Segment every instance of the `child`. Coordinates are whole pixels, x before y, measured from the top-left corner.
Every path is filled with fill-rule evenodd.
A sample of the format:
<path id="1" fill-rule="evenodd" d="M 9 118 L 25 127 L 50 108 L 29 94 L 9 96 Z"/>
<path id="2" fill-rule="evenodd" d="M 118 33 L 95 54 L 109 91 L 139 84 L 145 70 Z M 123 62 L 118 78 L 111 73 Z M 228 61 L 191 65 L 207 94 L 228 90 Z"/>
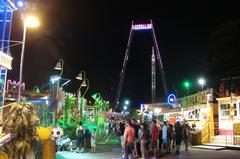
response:
<path id="1" fill-rule="evenodd" d="M 91 152 L 96 153 L 96 129 L 94 128 L 92 133 L 91 134 Z"/>

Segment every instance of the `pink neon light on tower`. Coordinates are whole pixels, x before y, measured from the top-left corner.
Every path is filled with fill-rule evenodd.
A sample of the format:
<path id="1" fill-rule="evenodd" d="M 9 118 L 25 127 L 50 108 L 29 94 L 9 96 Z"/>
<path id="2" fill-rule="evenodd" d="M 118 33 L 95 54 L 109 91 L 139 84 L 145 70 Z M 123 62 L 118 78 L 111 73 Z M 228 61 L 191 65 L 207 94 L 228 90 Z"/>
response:
<path id="1" fill-rule="evenodd" d="M 9 90 L 9 87 L 13 86 L 11 85 L 16 85 L 16 88 L 20 87 L 19 86 L 19 82 L 14 81 L 10 80 L 7 80 L 7 90 Z M 25 83 L 22 83 L 21 86 L 22 90 L 25 90 Z"/>
<path id="2" fill-rule="evenodd" d="M 135 30 L 148 30 L 152 29 L 152 24 L 151 23 L 149 24 L 138 24 L 132 25 L 132 29 Z"/>

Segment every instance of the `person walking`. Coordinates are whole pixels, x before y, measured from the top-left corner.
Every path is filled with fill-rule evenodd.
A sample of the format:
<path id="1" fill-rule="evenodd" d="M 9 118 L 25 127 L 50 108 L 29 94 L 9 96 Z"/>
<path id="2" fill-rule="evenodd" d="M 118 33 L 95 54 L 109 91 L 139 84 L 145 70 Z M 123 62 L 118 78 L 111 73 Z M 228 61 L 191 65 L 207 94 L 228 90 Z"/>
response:
<path id="1" fill-rule="evenodd" d="M 159 141 L 159 153 L 161 153 L 163 141 L 162 138 L 162 128 L 163 126 L 161 122 L 159 129 L 158 137 Z"/>
<path id="2" fill-rule="evenodd" d="M 181 127 L 179 120 L 175 125 L 175 130 L 176 144 L 176 154 L 178 155 L 180 152 L 180 148 L 182 137 L 183 132 L 182 131 L 182 125 Z"/>
<path id="3" fill-rule="evenodd" d="M 131 123 L 132 121 L 132 127 L 133 127 L 135 131 L 135 135 L 134 148 L 134 156 L 135 158 L 139 157 L 140 146 L 139 133 L 138 134 L 140 127 L 140 126 L 136 120 L 132 119 Z"/>
<path id="4" fill-rule="evenodd" d="M 104 127 L 105 132 L 104 137 L 108 137 L 109 133 L 109 123 L 110 122 L 106 121 L 105 120 Z"/>
<path id="5" fill-rule="evenodd" d="M 125 154 L 124 150 L 125 142 L 124 133 L 125 129 L 125 125 L 124 121 L 122 121 L 120 122 L 120 126 L 119 130 L 120 134 L 119 133 L 120 137 L 122 150 L 123 156 L 122 158 L 124 158 L 124 152 Z"/>
<path id="6" fill-rule="evenodd" d="M 91 151 L 92 153 L 96 153 L 96 129 L 94 128 L 92 133 L 91 134 Z"/>
<path id="7" fill-rule="evenodd" d="M 151 140 L 151 134 L 147 124 L 145 125 L 146 139 L 145 152 L 145 156 L 147 157 L 149 153 L 150 149 L 151 144 L 150 146 Z"/>
<path id="8" fill-rule="evenodd" d="M 131 125 L 131 120 L 127 120 L 126 123 L 126 127 L 124 132 L 125 144 L 125 153 L 124 158 L 127 159 L 133 159 L 134 142 L 135 140 L 135 131 L 133 127 Z"/>
<path id="9" fill-rule="evenodd" d="M 185 151 L 188 151 L 188 146 L 190 135 L 190 127 L 188 123 L 185 123 L 183 127 L 183 137 L 185 145 Z"/>
<path id="10" fill-rule="evenodd" d="M 168 137 L 168 144 L 169 142 L 168 150 L 170 153 L 171 148 L 173 144 L 174 136 L 174 128 L 173 124 L 169 123 Z"/>
<path id="11" fill-rule="evenodd" d="M 156 120 L 153 120 L 152 123 L 153 124 L 152 131 L 152 147 L 154 155 L 154 159 L 155 158 L 157 157 L 156 152 L 157 148 L 158 134 L 158 127 L 156 125 Z"/>
<path id="12" fill-rule="evenodd" d="M 146 143 L 146 131 L 145 124 L 143 123 L 141 123 L 140 127 L 141 129 L 140 128 L 140 133 L 139 137 L 140 135 L 139 139 L 140 137 L 141 151 L 141 155 L 142 159 L 145 159 L 145 153 L 146 147 L 145 149 Z"/>
<path id="13" fill-rule="evenodd" d="M 84 150 L 84 136 L 85 132 L 82 122 L 80 121 L 79 125 L 76 130 L 77 142 L 77 149 L 78 153 L 79 151 L 83 152 Z"/>
<path id="14" fill-rule="evenodd" d="M 172 129 L 173 133 L 172 145 L 172 149 L 175 149 L 176 136 L 174 124 L 173 125 Z"/>
<path id="15" fill-rule="evenodd" d="M 167 123 L 165 120 L 162 128 L 162 136 L 163 148 L 167 153 L 168 149 L 168 137 L 167 139 L 168 135 L 168 128 Z"/>
<path id="16" fill-rule="evenodd" d="M 85 129 L 84 138 L 85 142 L 84 146 L 85 144 L 85 148 L 91 148 L 91 134 L 89 129 Z"/>

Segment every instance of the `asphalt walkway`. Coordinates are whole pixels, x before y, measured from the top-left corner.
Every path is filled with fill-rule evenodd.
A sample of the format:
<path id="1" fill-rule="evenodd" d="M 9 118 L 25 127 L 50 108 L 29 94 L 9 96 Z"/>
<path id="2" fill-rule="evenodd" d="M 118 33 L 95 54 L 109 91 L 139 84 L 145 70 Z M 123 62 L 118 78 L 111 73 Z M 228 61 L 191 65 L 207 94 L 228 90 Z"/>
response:
<path id="1" fill-rule="evenodd" d="M 212 150 L 205 150 L 201 149 L 189 148 L 189 151 L 182 151 L 181 150 L 180 155 L 176 155 L 174 150 L 171 151 L 171 154 L 161 153 L 162 154 L 156 158 L 167 159 L 240 159 L 240 151 L 238 150 L 218 150 L 220 151 Z M 121 150 L 120 146 L 106 145 L 98 145 L 97 150 L 98 151 L 94 154 L 89 152 L 80 153 L 72 152 L 58 152 L 56 156 L 57 156 L 57 159 L 121 159 Z M 152 159 L 152 157 L 149 157 L 145 159 Z"/>

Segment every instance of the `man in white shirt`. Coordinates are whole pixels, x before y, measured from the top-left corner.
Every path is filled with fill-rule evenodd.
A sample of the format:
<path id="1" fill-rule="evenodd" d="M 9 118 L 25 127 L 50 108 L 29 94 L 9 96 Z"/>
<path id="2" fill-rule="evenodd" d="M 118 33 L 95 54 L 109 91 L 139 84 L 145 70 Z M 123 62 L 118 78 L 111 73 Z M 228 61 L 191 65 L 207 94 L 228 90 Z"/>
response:
<path id="1" fill-rule="evenodd" d="M 163 126 L 162 129 L 162 138 L 165 151 L 166 149 L 167 151 L 168 142 L 167 137 L 167 133 L 168 129 L 167 122 L 165 121 Z"/>

